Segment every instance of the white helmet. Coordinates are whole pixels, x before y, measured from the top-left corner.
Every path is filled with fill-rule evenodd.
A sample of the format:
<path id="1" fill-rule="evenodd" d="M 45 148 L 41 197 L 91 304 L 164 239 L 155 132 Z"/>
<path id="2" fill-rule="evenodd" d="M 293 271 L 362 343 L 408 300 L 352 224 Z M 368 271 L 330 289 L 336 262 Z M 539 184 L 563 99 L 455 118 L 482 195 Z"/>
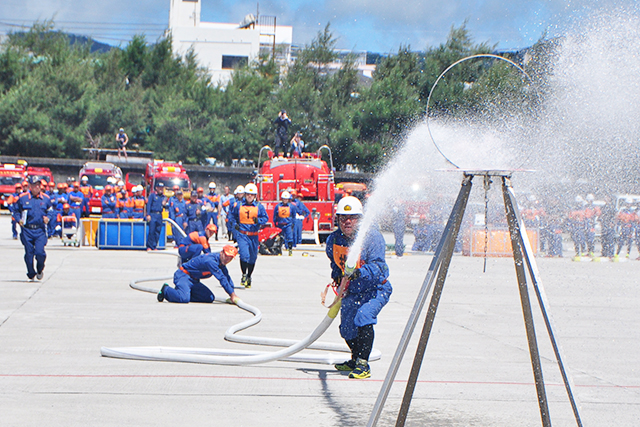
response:
<path id="1" fill-rule="evenodd" d="M 281 199 L 291 199 L 292 196 L 291 195 L 288 191 L 284 190 L 286 191 L 283 191 L 281 195 Z"/>
<path id="2" fill-rule="evenodd" d="M 107 182 L 110 184 L 114 184 L 116 183 L 116 179 L 112 176 L 110 176 L 107 178 Z"/>
<path id="3" fill-rule="evenodd" d="M 210 182 L 208 188 L 211 189 L 215 189 L 216 187 L 216 186 L 215 182 Z"/>
<path id="4" fill-rule="evenodd" d="M 250 183 L 246 185 L 244 189 L 245 190 L 245 194 L 253 195 L 257 195 L 258 193 L 257 187 L 255 184 L 251 183 Z"/>
<path id="5" fill-rule="evenodd" d="M 117 182 L 117 185 L 121 187 L 125 185 L 123 181 L 121 180 Z"/>
<path id="6" fill-rule="evenodd" d="M 88 177 L 86 176 L 82 176 L 81 181 L 82 182 L 88 182 Z"/>
<path id="7" fill-rule="evenodd" d="M 143 190 L 143 186 L 141 185 L 137 185 L 139 186 L 136 186 L 138 192 L 142 192 Z"/>
<path id="8" fill-rule="evenodd" d="M 245 192 L 244 186 L 240 185 L 239 186 L 238 185 L 234 191 L 234 195 L 240 194 L 244 194 Z"/>
<path id="9" fill-rule="evenodd" d="M 134 186 L 131 188 L 131 192 L 134 193 L 138 192 L 138 186 Z"/>
<path id="10" fill-rule="evenodd" d="M 337 206 L 336 214 L 341 215 L 363 215 L 363 209 L 362 204 L 359 199 L 353 196 L 346 196 L 341 198 Z"/>

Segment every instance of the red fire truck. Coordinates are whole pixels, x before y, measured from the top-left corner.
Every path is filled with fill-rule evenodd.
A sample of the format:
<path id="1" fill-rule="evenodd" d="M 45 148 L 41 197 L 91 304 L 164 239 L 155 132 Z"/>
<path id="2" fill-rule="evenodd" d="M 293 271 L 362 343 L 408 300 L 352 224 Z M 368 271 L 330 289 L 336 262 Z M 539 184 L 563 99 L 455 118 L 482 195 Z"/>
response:
<path id="1" fill-rule="evenodd" d="M 33 167 L 29 166 L 26 170 L 26 174 L 28 177 L 35 176 L 42 180 L 44 180 L 48 183 L 54 182 L 54 178 L 50 169 L 46 167 Z"/>
<path id="2" fill-rule="evenodd" d="M 117 181 L 122 180 L 123 177 L 121 169 L 112 163 L 104 162 L 87 162 L 82 168 L 79 173 L 78 181 L 80 181 L 83 176 L 87 176 L 88 182 L 91 186 L 93 190 L 89 202 L 89 210 L 91 214 L 101 214 L 102 212 L 101 198 L 104 192 L 104 188 L 107 184 L 108 177 L 113 177 Z"/>
<path id="3" fill-rule="evenodd" d="M 319 240 L 324 241 L 329 234 L 334 231 L 333 206 L 335 188 L 332 157 L 330 148 L 324 144 L 316 153 L 304 153 L 299 157 L 275 157 L 273 152 L 269 146 L 264 146 L 259 153 L 258 172 L 256 179 L 259 199 L 264 206 L 269 216 L 271 226 L 273 222 L 273 209 L 280 201 L 280 195 L 285 190 L 293 190 L 301 196 L 306 207 L 311 211 L 312 215 L 303 222 L 303 231 L 317 233 Z M 328 154 L 329 166 L 322 158 L 323 151 Z M 265 151 L 268 158 L 262 163 L 262 156 Z"/>
<path id="4" fill-rule="evenodd" d="M 8 209 L 7 202 L 8 197 L 15 192 L 15 183 L 22 183 L 26 177 L 26 162 L 18 161 L 18 164 L 9 164 L 11 163 L 0 164 L 0 207 Z"/>
<path id="5" fill-rule="evenodd" d="M 184 167 L 180 163 L 166 162 L 162 160 L 155 160 L 152 162 L 148 163 L 146 168 L 145 179 L 147 194 L 151 194 L 157 183 L 162 182 L 165 188 L 165 195 L 169 197 L 173 196 L 173 187 L 177 185 L 183 192 L 186 198 L 189 197 L 191 189 L 191 181 Z"/>

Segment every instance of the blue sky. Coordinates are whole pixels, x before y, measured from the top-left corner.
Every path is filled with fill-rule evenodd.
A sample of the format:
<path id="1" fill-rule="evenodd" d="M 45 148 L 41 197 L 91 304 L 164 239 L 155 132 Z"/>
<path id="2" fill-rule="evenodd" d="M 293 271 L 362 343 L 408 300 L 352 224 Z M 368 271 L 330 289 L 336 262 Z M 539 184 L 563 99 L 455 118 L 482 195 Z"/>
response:
<path id="1" fill-rule="evenodd" d="M 341 48 L 385 53 L 396 52 L 401 45 L 410 45 L 413 50 L 421 50 L 444 42 L 452 25 L 460 26 L 467 19 L 469 29 L 477 43 L 486 41 L 503 49 L 526 47 L 534 43 L 545 31 L 551 35 L 562 34 L 576 21 L 598 8 L 626 7 L 637 14 L 638 6 L 634 0 L 474 0 L 467 1 L 417 0 L 392 1 L 383 0 L 263 0 L 259 2 L 260 14 L 276 16 L 279 24 L 293 26 L 294 44 L 306 45 L 329 21 L 334 34 L 338 39 L 337 47 Z M 54 18 L 57 27 L 78 34 L 83 34 L 113 45 L 125 45 L 135 33 L 145 33 L 150 41 L 155 40 L 167 26 L 170 0 L 1 0 L 0 5 L 0 32 L 19 30 L 21 25 L 30 26 L 34 21 Z M 246 0 L 200 0 L 202 4 L 202 20 L 210 22 L 240 22 L 247 13 L 256 13 L 258 2 Z"/>

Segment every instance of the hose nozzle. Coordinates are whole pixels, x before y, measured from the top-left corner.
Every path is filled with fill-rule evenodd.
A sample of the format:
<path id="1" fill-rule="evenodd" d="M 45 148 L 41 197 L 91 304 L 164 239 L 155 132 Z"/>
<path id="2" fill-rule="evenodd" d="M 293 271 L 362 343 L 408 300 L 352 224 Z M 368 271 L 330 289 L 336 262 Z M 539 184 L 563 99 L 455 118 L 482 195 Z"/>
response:
<path id="1" fill-rule="evenodd" d="M 345 264 L 345 266 L 344 273 L 346 277 L 350 277 L 354 272 L 356 268 L 356 265 L 349 265 L 348 260 Z"/>

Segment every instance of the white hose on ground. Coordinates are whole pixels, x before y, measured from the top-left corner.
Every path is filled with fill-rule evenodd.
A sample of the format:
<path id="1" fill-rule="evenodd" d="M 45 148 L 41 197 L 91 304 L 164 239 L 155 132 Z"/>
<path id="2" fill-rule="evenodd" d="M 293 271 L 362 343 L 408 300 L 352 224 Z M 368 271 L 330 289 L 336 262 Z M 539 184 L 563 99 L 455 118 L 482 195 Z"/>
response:
<path id="1" fill-rule="evenodd" d="M 340 302 L 335 303 L 322 321 L 311 334 L 299 341 L 286 339 L 267 338 L 235 335 L 236 333 L 259 323 L 262 317 L 260 310 L 238 299 L 236 305 L 240 308 L 253 314 L 252 318 L 230 327 L 226 332 L 224 338 L 228 341 L 248 344 L 286 347 L 281 350 L 274 352 L 256 352 L 243 350 L 159 347 L 147 347 L 101 348 L 101 355 L 107 357 L 141 360 L 168 361 L 228 365 L 244 365 L 264 363 L 279 360 L 312 363 L 333 364 L 344 361 L 345 355 L 328 353 L 320 354 L 315 354 L 308 352 L 298 353 L 307 348 L 316 350 L 335 351 L 350 353 L 349 348 L 343 344 L 315 342 L 327 329 L 339 312 Z M 160 277 L 134 280 L 130 281 L 130 287 L 144 292 L 157 293 L 157 289 L 149 288 L 139 285 L 139 282 L 164 281 L 173 279 L 171 277 Z M 374 349 L 371 354 L 369 361 L 380 360 L 381 352 Z"/>

